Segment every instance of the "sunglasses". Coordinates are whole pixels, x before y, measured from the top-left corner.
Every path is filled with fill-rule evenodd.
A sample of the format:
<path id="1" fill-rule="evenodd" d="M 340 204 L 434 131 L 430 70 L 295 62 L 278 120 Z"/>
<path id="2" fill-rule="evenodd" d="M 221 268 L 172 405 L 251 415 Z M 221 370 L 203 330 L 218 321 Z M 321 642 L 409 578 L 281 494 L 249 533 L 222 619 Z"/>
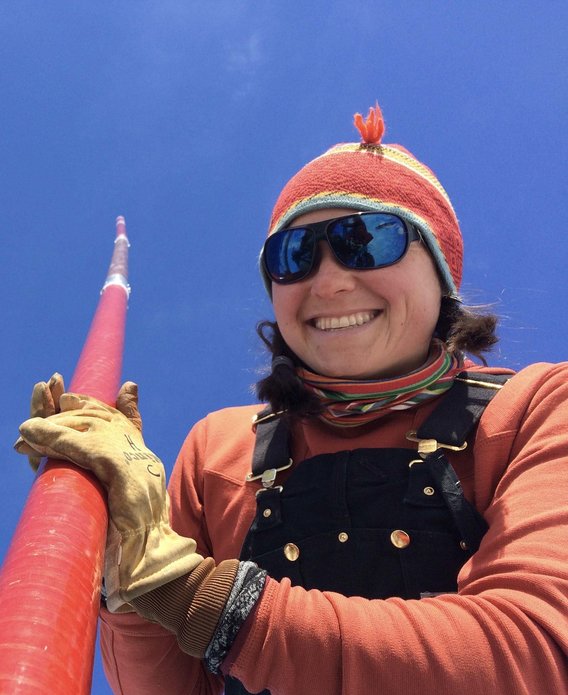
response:
<path id="1" fill-rule="evenodd" d="M 342 265 L 350 269 L 361 270 L 376 269 L 390 266 L 400 261 L 406 253 L 411 242 L 421 239 L 418 229 L 396 215 L 385 213 L 364 212 L 313 223 L 276 232 L 267 238 L 261 254 L 263 266 L 270 279 L 279 284 L 295 283 L 304 279 L 319 265 L 318 242 L 323 240 L 327 241 L 337 261 Z"/>

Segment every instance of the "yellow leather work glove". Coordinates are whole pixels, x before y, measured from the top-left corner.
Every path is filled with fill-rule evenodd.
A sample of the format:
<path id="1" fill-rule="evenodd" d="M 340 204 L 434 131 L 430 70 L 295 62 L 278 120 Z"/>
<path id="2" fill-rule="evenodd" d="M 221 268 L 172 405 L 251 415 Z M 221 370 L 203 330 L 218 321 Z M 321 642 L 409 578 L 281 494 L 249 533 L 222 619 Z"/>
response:
<path id="1" fill-rule="evenodd" d="M 59 412 L 45 417 L 32 417 L 20 426 L 21 435 L 14 447 L 23 454 L 67 460 L 94 473 L 108 492 L 109 522 L 104 574 L 108 608 L 114 612 L 126 609 L 131 600 L 190 572 L 204 559 L 196 551 L 195 541 L 180 536 L 171 529 L 169 518 L 169 500 L 166 490 L 165 470 L 159 458 L 146 447 L 139 428 L 141 424 L 137 406 L 135 384 L 126 384 L 121 390 L 120 405 L 133 419 L 93 398 L 67 392 L 58 397 Z M 45 388 L 41 387 L 41 401 L 51 408 Z"/>
<path id="2" fill-rule="evenodd" d="M 59 401 L 61 396 L 65 391 L 64 379 L 62 375 L 56 372 L 52 376 L 48 382 L 42 381 L 35 384 L 33 388 L 30 406 L 30 418 L 39 417 L 46 418 L 60 411 Z M 137 428 L 142 432 L 142 422 L 138 407 L 138 386 L 132 382 L 126 382 L 120 387 L 116 402 L 116 408 L 130 419 Z M 36 473 L 41 461 L 41 457 L 31 448 L 28 457 L 30 465 Z"/>

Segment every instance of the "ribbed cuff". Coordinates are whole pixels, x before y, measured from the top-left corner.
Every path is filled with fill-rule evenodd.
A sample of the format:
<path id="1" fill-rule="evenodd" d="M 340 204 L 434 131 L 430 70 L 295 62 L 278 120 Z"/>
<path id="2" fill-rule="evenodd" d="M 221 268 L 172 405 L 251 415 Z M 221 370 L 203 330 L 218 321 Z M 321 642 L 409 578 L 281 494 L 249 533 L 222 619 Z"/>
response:
<path id="1" fill-rule="evenodd" d="M 182 631 L 178 636 L 178 641 L 183 651 L 196 657 L 203 658 L 206 649 L 211 639 L 232 589 L 239 564 L 238 560 L 228 560 L 221 562 L 218 566 L 199 587 L 194 599 L 190 605 Z"/>
<path id="2" fill-rule="evenodd" d="M 211 639 L 232 589 L 239 564 L 238 560 L 225 560 L 216 568 L 213 558 L 207 558 L 190 573 L 168 583 L 132 600 L 131 603 L 138 613 L 147 619 L 160 624 L 175 634 L 182 650 L 195 657 L 202 658 Z"/>

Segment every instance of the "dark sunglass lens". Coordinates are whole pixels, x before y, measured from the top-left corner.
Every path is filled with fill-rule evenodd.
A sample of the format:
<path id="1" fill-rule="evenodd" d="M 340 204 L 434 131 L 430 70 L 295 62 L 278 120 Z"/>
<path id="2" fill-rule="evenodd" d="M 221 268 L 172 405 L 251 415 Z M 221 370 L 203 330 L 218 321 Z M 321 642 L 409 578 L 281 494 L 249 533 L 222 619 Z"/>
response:
<path id="1" fill-rule="evenodd" d="M 299 280 L 308 275 L 312 267 L 315 246 L 313 232 L 307 229 L 297 228 L 298 229 L 285 230 L 273 234 L 267 239 L 264 250 L 264 261 L 266 269 L 271 278 L 277 282 L 293 282 Z"/>
<path id="2" fill-rule="evenodd" d="M 408 241 L 406 228 L 403 221 L 396 216 L 384 213 L 377 213 L 343 218 L 332 224 L 328 230 L 328 236 L 332 247 L 338 259 L 345 265 L 351 268 L 375 268 L 391 265 L 401 259 L 407 249 Z"/>

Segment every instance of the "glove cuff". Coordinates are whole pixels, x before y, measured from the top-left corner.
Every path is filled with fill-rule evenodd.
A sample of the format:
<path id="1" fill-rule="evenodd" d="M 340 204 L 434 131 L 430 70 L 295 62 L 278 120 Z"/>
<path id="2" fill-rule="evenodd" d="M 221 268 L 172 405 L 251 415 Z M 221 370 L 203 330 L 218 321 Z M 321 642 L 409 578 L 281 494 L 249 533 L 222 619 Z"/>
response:
<path id="1" fill-rule="evenodd" d="M 181 649 L 192 656 L 202 658 L 213 635 L 231 592 L 239 564 L 239 560 L 228 560 L 221 562 L 217 568 L 212 558 L 206 558 L 192 572 L 150 591 L 143 595 L 131 600 L 131 604 L 140 615 L 154 622 L 158 622 L 175 634 Z"/>

